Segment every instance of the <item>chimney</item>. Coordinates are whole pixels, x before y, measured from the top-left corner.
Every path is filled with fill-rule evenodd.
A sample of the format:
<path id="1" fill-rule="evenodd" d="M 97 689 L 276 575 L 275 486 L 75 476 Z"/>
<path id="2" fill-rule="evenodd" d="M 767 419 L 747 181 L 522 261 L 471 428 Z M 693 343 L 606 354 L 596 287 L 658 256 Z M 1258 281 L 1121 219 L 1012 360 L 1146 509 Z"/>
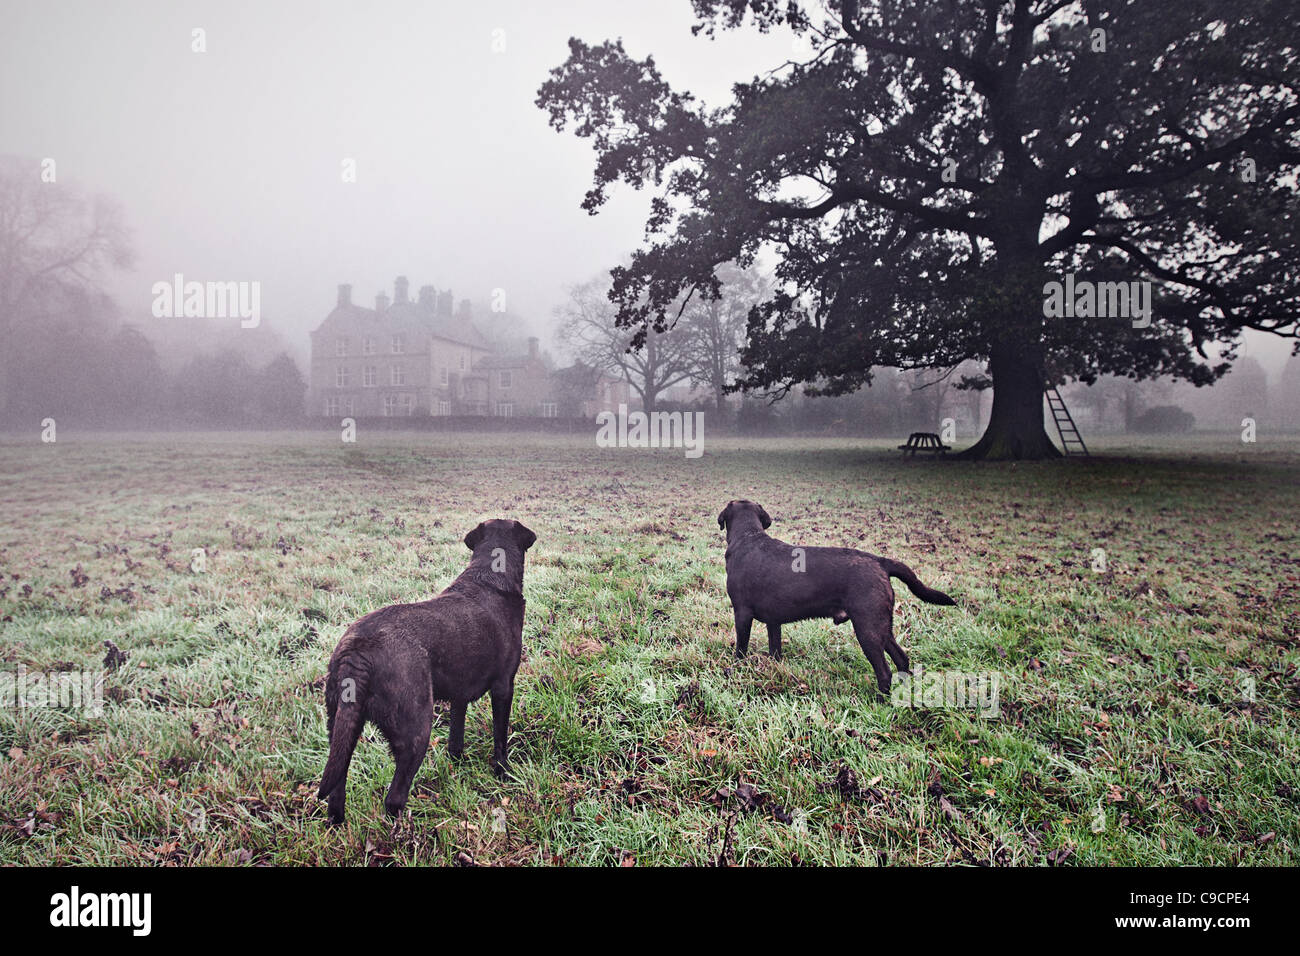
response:
<path id="1" fill-rule="evenodd" d="M 387 294 L 381 291 L 376 295 L 375 304 L 375 309 L 376 313 L 382 313 L 388 310 L 389 300 Z"/>
<path id="2" fill-rule="evenodd" d="M 407 276 L 398 276 L 395 281 L 394 305 L 406 304 L 409 300 L 408 288 L 409 289 Z"/>
<path id="3" fill-rule="evenodd" d="M 351 306 L 351 298 L 352 286 L 349 284 L 339 284 L 338 291 L 337 306 Z"/>
<path id="4" fill-rule="evenodd" d="M 435 290 L 432 285 L 425 285 L 420 288 L 419 293 L 419 304 L 422 309 L 429 311 L 433 311 L 434 307 L 434 298 Z"/>
<path id="5" fill-rule="evenodd" d="M 535 360 L 538 358 L 539 348 L 539 339 L 536 337 L 528 337 L 528 352 L 529 358 Z"/>

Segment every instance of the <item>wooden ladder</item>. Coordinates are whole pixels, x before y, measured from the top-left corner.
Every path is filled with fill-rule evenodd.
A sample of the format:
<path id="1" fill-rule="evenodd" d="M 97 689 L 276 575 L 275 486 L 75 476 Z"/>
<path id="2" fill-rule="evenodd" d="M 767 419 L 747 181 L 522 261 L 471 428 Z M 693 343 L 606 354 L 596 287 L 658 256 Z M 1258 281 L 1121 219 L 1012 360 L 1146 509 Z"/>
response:
<path id="1" fill-rule="evenodd" d="M 1074 454 L 1090 455 L 1074 422 L 1061 396 L 1055 387 L 1046 387 L 1045 394 L 1050 408 L 1052 412 L 1065 455 L 1069 456 L 1072 452 L 1072 444 Z"/>

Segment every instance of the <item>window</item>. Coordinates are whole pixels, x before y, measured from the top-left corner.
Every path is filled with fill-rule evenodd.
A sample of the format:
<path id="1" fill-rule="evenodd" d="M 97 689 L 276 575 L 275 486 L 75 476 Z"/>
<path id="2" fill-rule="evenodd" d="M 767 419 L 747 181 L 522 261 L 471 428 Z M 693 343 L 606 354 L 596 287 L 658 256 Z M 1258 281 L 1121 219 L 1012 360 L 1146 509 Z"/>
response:
<path id="1" fill-rule="evenodd" d="M 459 367 L 462 371 L 466 369 L 466 358 L 464 354 L 461 354 L 459 358 Z"/>
<path id="2" fill-rule="evenodd" d="M 541 417 L 549 418 L 553 418 L 557 417 L 557 404 L 552 402 L 544 402 L 540 404 L 540 411 Z"/>
<path id="3" fill-rule="evenodd" d="M 394 365 L 390 367 L 390 385 L 395 386 L 404 386 L 406 383 L 406 375 L 404 366 L 398 365 Z"/>
<path id="4" fill-rule="evenodd" d="M 504 389 L 510 388 L 512 384 L 512 372 L 509 370 L 501 370 L 499 374 L 499 386 Z"/>
<path id="5" fill-rule="evenodd" d="M 338 416 L 340 412 L 339 397 L 330 397 L 325 400 L 325 415 L 332 417 Z"/>
<path id="6" fill-rule="evenodd" d="M 335 352 L 336 356 L 347 356 L 348 339 L 344 337 L 338 337 L 335 342 Z"/>
<path id="7" fill-rule="evenodd" d="M 451 410 L 450 401 L 439 401 L 437 407 L 437 415 L 447 416 L 451 414 Z"/>
<path id="8" fill-rule="evenodd" d="M 347 367 L 341 365 L 336 368 L 336 387 L 342 388 L 349 386 L 349 371 Z"/>
<path id="9" fill-rule="evenodd" d="M 404 335 L 398 334 L 392 336 L 391 345 L 391 350 L 393 354 L 404 354 L 406 350 L 406 343 Z"/>
<path id="10" fill-rule="evenodd" d="M 355 409 L 354 398 L 349 396 L 342 399 L 340 408 L 343 414 L 350 416 L 355 415 Z"/>
<path id="11" fill-rule="evenodd" d="M 499 417 L 513 417 L 513 403 L 497 403 L 496 412 Z"/>
<path id="12" fill-rule="evenodd" d="M 440 367 L 440 382 L 441 386 L 446 387 L 449 385 L 449 371 L 447 367 Z"/>
<path id="13" fill-rule="evenodd" d="M 414 396 L 408 393 L 400 395 L 385 395 L 383 401 L 383 413 L 385 417 L 412 416 L 414 411 Z"/>
<path id="14" fill-rule="evenodd" d="M 363 370 L 363 386 L 368 387 L 375 387 L 377 384 L 377 367 L 373 366 L 366 366 Z"/>
<path id="15" fill-rule="evenodd" d="M 364 355 L 371 355 L 375 354 L 375 344 L 373 339 L 369 337 L 363 338 L 362 353 Z"/>

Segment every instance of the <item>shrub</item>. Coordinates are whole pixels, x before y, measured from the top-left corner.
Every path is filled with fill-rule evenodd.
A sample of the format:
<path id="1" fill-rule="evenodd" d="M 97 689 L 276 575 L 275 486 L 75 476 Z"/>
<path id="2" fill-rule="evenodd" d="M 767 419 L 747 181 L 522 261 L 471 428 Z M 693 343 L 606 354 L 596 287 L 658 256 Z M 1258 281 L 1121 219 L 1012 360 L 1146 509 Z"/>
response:
<path id="1" fill-rule="evenodd" d="M 1177 406 L 1165 405 L 1151 408 L 1136 417 L 1130 425 L 1129 431 L 1141 434 L 1170 433 L 1186 433 L 1192 431 L 1196 425 L 1194 415 Z"/>

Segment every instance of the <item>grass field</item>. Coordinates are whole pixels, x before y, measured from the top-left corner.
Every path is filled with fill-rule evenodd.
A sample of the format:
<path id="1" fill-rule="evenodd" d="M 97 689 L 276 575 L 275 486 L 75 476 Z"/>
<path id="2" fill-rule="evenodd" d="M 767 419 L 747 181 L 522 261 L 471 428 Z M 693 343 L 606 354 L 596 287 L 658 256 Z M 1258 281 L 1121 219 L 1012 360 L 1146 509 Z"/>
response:
<path id="1" fill-rule="evenodd" d="M 1012 465 L 900 460 L 890 442 L 713 440 L 697 461 L 677 451 L 598 450 L 590 439 L 389 434 L 344 446 L 333 434 L 81 436 L 60 433 L 58 444 L 0 438 L 0 671 L 101 670 L 108 639 L 128 657 L 107 675 L 103 716 L 50 708 L 0 707 L 0 864 L 420 864 L 1294 864 L 1300 839 L 1300 530 L 1300 442 L 1243 445 L 1231 435 L 1140 449 L 1115 443 L 1090 460 Z M 393 764 L 373 727 L 361 739 L 349 779 L 347 826 L 329 831 L 314 792 L 326 755 L 322 676 L 331 650 L 350 621 L 384 604 L 436 594 L 468 561 L 461 537 L 483 517 L 517 516 L 539 535 L 526 567 L 527 616 L 512 726 L 512 781 L 491 776 L 488 700 L 470 706 L 464 762 L 447 758 L 445 709 L 412 792 L 409 818 L 394 828 L 380 804 Z M 785 628 L 785 659 L 774 664 L 757 624 L 749 658 L 736 663 L 717 512 L 734 496 L 760 500 L 776 521 L 770 532 L 792 543 L 848 545 L 900 558 L 960 606 L 925 606 L 899 585 L 894 626 L 915 667 L 998 676 L 1000 715 L 988 718 L 969 708 L 899 707 L 876 700 L 871 672 L 848 627 L 813 621 Z M 193 548 L 205 548 L 206 568 L 192 569 Z M 1105 549 L 1106 571 L 1094 570 L 1094 549 Z"/>

